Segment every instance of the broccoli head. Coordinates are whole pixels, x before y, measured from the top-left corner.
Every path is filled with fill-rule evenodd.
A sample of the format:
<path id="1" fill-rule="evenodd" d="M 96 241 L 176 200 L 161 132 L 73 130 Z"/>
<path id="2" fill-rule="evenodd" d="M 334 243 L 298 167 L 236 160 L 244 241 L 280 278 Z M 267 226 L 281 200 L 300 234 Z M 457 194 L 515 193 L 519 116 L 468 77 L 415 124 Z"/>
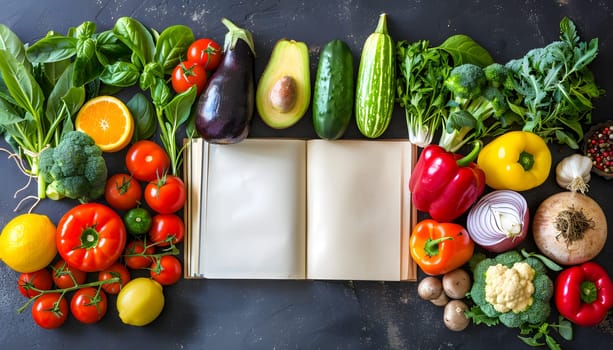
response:
<path id="1" fill-rule="evenodd" d="M 493 258 L 487 258 L 476 264 L 473 271 L 474 277 L 474 282 L 470 292 L 470 297 L 486 316 L 498 320 L 507 327 L 517 328 L 527 323 L 538 324 L 545 322 L 551 312 L 550 300 L 553 293 L 553 281 L 548 277 L 546 268 L 541 261 L 532 257 L 525 258 L 516 251 L 510 251 L 498 255 Z M 497 279 L 495 286 L 488 285 L 488 277 L 488 273 L 497 275 L 489 278 Z M 503 275 L 503 272 L 517 269 L 511 273 Z"/>
<path id="2" fill-rule="evenodd" d="M 103 195 L 108 171 L 102 152 L 91 137 L 81 131 L 71 131 L 64 134 L 58 145 L 54 148 L 48 148 L 41 152 L 39 156 L 40 181 L 46 182 L 46 197 L 57 200 L 66 197 L 85 202 L 98 198 Z"/>
<path id="3" fill-rule="evenodd" d="M 477 65 L 466 63 L 453 68 L 445 81 L 445 86 L 456 98 L 465 99 L 470 99 L 475 98 L 481 95 L 483 90 L 487 84 L 487 80 L 483 69 Z"/>

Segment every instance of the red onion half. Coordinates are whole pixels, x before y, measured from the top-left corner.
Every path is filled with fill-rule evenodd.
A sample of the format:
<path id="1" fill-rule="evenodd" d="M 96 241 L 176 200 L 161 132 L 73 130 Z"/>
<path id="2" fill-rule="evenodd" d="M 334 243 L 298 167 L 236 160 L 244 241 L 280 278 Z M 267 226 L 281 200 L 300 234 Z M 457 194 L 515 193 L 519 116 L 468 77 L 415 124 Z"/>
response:
<path id="1" fill-rule="evenodd" d="M 475 243 L 489 251 L 499 253 L 509 250 L 517 246 L 525 239 L 529 226 L 529 212 L 527 203 L 525 199 L 520 193 L 509 190 L 498 190 L 489 193 L 482 197 L 470 210 L 467 217 L 467 230 Z"/>

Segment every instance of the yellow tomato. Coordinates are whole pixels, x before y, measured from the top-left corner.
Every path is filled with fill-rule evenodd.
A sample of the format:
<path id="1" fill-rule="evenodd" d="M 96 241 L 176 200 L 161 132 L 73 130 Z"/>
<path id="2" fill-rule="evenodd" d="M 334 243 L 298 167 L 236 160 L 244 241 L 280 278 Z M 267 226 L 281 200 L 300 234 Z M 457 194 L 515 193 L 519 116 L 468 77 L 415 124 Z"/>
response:
<path id="1" fill-rule="evenodd" d="M 132 280 L 123 286 L 117 297 L 117 308 L 119 316 L 123 323 L 135 326 L 144 326 L 152 322 L 159 316 L 163 309 L 165 301 L 162 286 L 157 282 L 149 278 L 140 277 Z"/>

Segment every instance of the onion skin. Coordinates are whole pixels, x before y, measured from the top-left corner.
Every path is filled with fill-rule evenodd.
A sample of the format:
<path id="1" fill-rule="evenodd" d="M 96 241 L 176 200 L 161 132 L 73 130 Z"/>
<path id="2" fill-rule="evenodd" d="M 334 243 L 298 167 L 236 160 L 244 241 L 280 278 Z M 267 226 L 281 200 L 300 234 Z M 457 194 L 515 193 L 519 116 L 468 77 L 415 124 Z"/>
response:
<path id="1" fill-rule="evenodd" d="M 484 249 L 491 252 L 498 253 L 504 252 L 514 248 L 523 242 L 526 238 L 529 227 L 529 211 L 527 203 L 524 197 L 517 192 L 510 190 L 496 190 L 485 195 L 472 207 L 468 215 L 467 222 L 467 230 L 474 242 Z M 521 221 L 521 231 L 514 235 L 509 235 L 496 227 L 493 223 L 493 216 L 488 208 L 492 208 L 492 205 L 503 205 L 514 208 L 517 214 L 518 221 Z"/>
<path id="2" fill-rule="evenodd" d="M 605 214 L 596 201 L 585 195 L 575 192 L 560 192 L 549 197 L 540 204 L 535 213 L 532 226 L 534 240 L 538 249 L 546 256 L 561 265 L 574 265 L 586 262 L 597 256 L 604 247 L 607 237 L 607 223 Z M 582 238 L 573 242 L 567 243 L 555 226 L 555 220 L 559 213 L 572 208 L 582 211 L 588 219 L 593 220 L 593 226 L 587 229 Z"/>

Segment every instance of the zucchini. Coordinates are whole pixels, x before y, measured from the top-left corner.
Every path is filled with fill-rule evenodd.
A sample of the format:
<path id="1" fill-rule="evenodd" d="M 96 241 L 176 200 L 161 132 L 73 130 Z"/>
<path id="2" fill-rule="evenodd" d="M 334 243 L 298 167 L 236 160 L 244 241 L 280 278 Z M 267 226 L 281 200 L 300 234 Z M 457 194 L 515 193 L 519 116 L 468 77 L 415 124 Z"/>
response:
<path id="1" fill-rule="evenodd" d="M 393 41 L 387 30 L 386 14 L 382 12 L 375 31 L 366 40 L 363 47 L 358 71 L 355 104 L 356 121 L 358 128 L 363 135 L 369 138 L 379 137 L 387 128 L 390 122 L 394 106 L 395 86 L 395 57 Z"/>
<path id="2" fill-rule="evenodd" d="M 341 40 L 332 40 L 325 45 L 321 52 L 315 80 L 312 111 L 313 115 L 313 123 L 315 131 L 320 138 L 333 140 L 342 137 L 352 117 L 354 98 L 354 76 L 353 57 L 349 46 Z"/>

